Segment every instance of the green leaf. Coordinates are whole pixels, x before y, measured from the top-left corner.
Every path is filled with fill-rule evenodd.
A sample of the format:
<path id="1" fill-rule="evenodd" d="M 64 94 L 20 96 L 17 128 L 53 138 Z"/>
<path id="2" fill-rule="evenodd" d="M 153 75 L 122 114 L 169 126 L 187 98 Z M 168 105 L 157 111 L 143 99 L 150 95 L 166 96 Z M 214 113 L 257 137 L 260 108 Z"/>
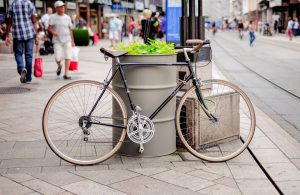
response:
<path id="1" fill-rule="evenodd" d="M 133 42 L 128 45 L 121 43 L 114 47 L 115 50 L 123 50 L 128 51 L 128 54 L 132 55 L 151 54 L 175 54 L 174 44 L 172 43 L 166 43 L 165 41 L 161 41 L 149 40 L 149 45 L 138 42 Z"/>

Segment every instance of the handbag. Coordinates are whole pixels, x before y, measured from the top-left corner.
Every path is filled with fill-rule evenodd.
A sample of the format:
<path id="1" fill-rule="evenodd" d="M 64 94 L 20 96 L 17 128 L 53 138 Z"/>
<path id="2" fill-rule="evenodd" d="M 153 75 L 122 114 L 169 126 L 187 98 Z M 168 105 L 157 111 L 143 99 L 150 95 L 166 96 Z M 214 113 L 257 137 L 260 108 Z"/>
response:
<path id="1" fill-rule="evenodd" d="M 78 69 L 78 62 L 79 50 L 81 50 L 77 47 L 72 47 L 72 57 L 69 68 L 70 71 L 77 71 Z"/>
<path id="2" fill-rule="evenodd" d="M 36 52 L 34 64 L 34 76 L 37 78 L 41 78 L 43 75 L 43 68 L 42 63 L 43 65 L 43 60 L 39 55 L 39 51 L 37 46 L 36 51 Z"/>

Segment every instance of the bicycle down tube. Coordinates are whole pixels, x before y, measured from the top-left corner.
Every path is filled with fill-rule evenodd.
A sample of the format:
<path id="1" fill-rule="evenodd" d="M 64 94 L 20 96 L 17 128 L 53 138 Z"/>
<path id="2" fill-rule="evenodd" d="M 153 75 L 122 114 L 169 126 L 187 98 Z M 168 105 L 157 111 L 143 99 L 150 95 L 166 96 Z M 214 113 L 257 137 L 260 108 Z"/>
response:
<path id="1" fill-rule="evenodd" d="M 108 81 L 105 81 L 105 86 L 103 90 L 89 114 L 88 117 L 91 117 L 92 114 L 97 105 L 101 99 L 106 89 L 110 84 L 113 79 L 117 73 L 118 72 L 120 73 L 125 89 L 130 105 L 132 111 L 134 111 L 135 107 L 130 96 L 129 88 L 128 87 L 126 77 L 123 68 L 125 66 L 150 66 L 148 65 L 155 66 L 188 66 L 190 74 L 182 81 L 181 82 L 174 90 L 158 107 L 150 116 L 149 118 L 152 120 L 168 103 L 178 92 L 182 87 L 191 80 L 193 80 L 193 85 L 197 88 L 196 92 L 199 100 L 201 104 L 200 104 L 203 110 L 208 117 L 214 120 L 216 120 L 216 119 L 209 111 L 206 106 L 201 93 L 200 84 L 195 75 L 192 69 L 191 63 L 189 62 L 175 63 L 171 64 L 159 63 L 119 63 L 119 59 L 117 57 L 116 59 L 117 63 L 116 67 L 117 67 L 112 74 Z M 120 128 L 127 128 L 123 126 L 122 126 L 90 121 L 91 124 L 97 124 L 106 126 L 110 126 Z"/>

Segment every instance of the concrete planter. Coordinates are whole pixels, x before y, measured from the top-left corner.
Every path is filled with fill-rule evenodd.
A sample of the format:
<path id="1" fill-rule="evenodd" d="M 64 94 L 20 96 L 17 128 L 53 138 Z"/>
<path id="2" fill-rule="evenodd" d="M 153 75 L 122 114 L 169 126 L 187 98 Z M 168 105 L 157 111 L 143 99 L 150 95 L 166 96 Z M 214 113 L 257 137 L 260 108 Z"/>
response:
<path id="1" fill-rule="evenodd" d="M 176 86 L 176 67 L 166 66 L 168 67 L 160 66 L 128 66 L 124 68 L 125 70 L 125 76 L 126 76 L 131 97 L 134 104 L 139 106 L 143 109 L 141 114 L 149 117 L 164 100 L 169 96 Z M 127 137 L 118 153 L 133 156 L 160 156 L 172 153 L 176 150 L 176 139 L 175 120 L 176 100 L 174 97 L 153 120 L 155 127 L 155 134 L 152 140 L 145 144 L 144 145 L 145 150 L 142 154 L 138 153 L 139 145 L 133 142 Z M 176 63 L 176 55 L 127 55 L 119 59 L 123 63 L 127 62 L 138 63 L 148 62 L 161 63 Z M 119 74 L 117 74 L 112 84 L 113 88 L 123 99 L 126 105 L 129 116 L 127 117 L 131 117 L 131 113 L 128 99 L 124 89 L 123 83 Z M 118 131 L 114 131 L 114 137 L 118 137 Z"/>

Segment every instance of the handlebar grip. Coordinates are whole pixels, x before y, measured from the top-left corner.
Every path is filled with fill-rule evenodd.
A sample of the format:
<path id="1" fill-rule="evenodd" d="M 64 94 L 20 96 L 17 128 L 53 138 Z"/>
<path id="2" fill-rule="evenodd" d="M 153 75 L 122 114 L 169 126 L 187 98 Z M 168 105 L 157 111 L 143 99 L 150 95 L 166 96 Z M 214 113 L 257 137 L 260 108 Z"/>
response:
<path id="1" fill-rule="evenodd" d="M 207 45 L 211 43 L 210 40 L 206 39 L 208 40 L 203 41 L 203 45 Z"/>
<path id="2" fill-rule="evenodd" d="M 197 39 L 188 39 L 187 41 L 186 39 L 186 44 L 202 44 L 203 42 L 203 40 Z"/>

